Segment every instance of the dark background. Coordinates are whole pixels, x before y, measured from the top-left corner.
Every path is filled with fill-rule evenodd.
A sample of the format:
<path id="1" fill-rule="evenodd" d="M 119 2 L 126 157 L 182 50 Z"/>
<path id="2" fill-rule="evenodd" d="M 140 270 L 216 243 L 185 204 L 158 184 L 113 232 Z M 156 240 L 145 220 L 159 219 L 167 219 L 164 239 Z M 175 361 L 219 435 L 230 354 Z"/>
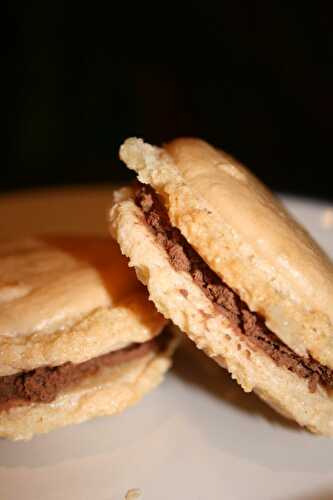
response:
<path id="1" fill-rule="evenodd" d="M 0 177 L 0 189 L 6 190 L 36 186 L 103 182 L 128 180 L 130 175 L 117 159 L 118 146 L 127 136 L 136 135 L 158 145 L 178 135 L 199 136 L 231 153 L 244 162 L 275 190 L 332 199 L 332 140 L 333 102 L 331 14 L 323 2 L 296 3 L 292 6 L 276 2 L 253 2 L 232 0 L 227 2 L 155 3 L 154 7 L 141 4 L 110 2 L 102 7 L 97 3 L 63 8 L 61 2 L 34 2 L 33 6 L 14 9 L 12 17 L 15 26 L 10 41 L 8 162 Z M 132 63 L 133 58 L 146 63 Z"/>

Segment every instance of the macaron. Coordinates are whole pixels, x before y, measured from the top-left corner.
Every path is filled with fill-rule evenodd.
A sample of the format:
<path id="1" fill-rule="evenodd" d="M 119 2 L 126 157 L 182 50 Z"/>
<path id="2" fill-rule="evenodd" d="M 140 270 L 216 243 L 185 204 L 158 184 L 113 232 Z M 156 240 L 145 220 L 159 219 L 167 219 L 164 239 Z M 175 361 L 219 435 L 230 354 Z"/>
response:
<path id="1" fill-rule="evenodd" d="M 0 242 L 0 436 L 12 439 L 30 439 L 34 434 L 43 433 L 65 425 L 77 423 L 102 415 L 110 415 L 121 412 L 159 384 L 171 363 L 171 357 L 177 342 L 173 333 L 165 327 L 167 322 L 148 299 L 147 291 L 137 280 L 134 271 L 129 269 L 125 258 L 121 255 L 118 245 L 109 238 L 58 236 L 20 239 Z"/>
<path id="2" fill-rule="evenodd" d="M 305 230 L 293 218 L 279 201 L 250 171 L 229 155 L 199 139 L 179 138 L 160 148 L 144 143 L 142 139 L 130 138 L 120 148 L 120 158 L 137 173 L 139 184 L 116 191 L 110 218 L 110 229 L 140 280 L 147 286 L 150 298 L 164 317 L 170 319 L 184 331 L 200 349 L 229 371 L 246 392 L 254 391 L 276 410 L 316 433 L 333 436 L 333 265 L 329 258 Z"/>

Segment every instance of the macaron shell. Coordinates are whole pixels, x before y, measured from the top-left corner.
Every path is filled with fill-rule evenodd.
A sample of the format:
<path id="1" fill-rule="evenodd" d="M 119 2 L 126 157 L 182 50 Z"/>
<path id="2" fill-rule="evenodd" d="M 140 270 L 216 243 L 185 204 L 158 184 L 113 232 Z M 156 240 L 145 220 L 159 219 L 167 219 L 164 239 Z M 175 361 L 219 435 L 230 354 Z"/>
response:
<path id="1" fill-rule="evenodd" d="M 0 337 L 17 337 L 38 332 L 51 333 L 60 327 L 70 326 L 70 324 L 98 307 L 112 306 L 121 297 L 137 287 L 134 273 L 128 270 L 126 260 L 122 258 L 115 243 L 106 238 L 64 237 L 40 238 L 0 243 Z"/>
<path id="2" fill-rule="evenodd" d="M 167 145 L 164 149 L 153 147 L 139 139 L 129 139 L 122 146 L 120 152 L 121 157 L 129 167 L 136 171 L 141 182 L 150 184 L 163 199 L 173 225 L 179 228 L 187 240 L 219 276 L 240 295 L 252 310 L 260 313 L 265 319 L 267 326 L 299 355 L 304 356 L 309 352 L 321 363 L 333 368 L 333 264 L 313 240 L 297 223 L 265 187 L 246 169 L 222 152 L 197 139 L 178 139 Z"/>
<path id="3" fill-rule="evenodd" d="M 167 145 L 166 149 L 175 162 L 183 179 L 193 192 L 195 196 L 225 224 L 229 225 L 239 236 L 242 240 L 252 247 L 255 253 L 272 267 L 281 279 L 285 279 L 296 297 L 305 297 L 314 309 L 325 311 L 333 324 L 333 267 L 332 262 L 305 230 L 295 221 L 278 200 L 251 172 L 234 159 L 223 152 L 215 149 L 206 143 L 195 139 L 178 139 Z"/>
<path id="4" fill-rule="evenodd" d="M 78 363 L 113 350 L 119 349 L 134 342 L 144 342 L 159 334 L 166 322 L 149 301 L 145 289 L 139 284 L 133 271 L 129 269 L 126 259 L 122 256 L 116 243 L 109 238 L 71 237 L 43 237 L 0 243 L 0 376 L 6 375 L 43 366 L 55 366 L 69 361 Z"/>

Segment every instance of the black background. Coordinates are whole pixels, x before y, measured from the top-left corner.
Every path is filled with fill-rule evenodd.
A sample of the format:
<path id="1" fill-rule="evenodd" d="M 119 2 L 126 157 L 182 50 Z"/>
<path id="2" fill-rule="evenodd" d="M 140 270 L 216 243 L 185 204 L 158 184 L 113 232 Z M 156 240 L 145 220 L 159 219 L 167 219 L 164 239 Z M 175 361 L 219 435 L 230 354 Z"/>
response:
<path id="1" fill-rule="evenodd" d="M 126 136 L 136 135 L 158 145 L 178 135 L 199 136 L 231 153 L 244 162 L 275 190 L 332 199 L 332 141 L 333 101 L 331 15 L 323 2 L 299 2 L 291 6 L 286 2 L 252 2 L 236 0 L 216 3 L 207 1 L 144 4 L 116 3 L 80 5 L 65 8 L 61 2 L 35 2 L 33 6 L 12 9 L 13 30 L 10 39 L 8 162 L 0 177 L 1 190 L 49 185 L 126 181 L 131 175 L 117 160 L 118 147 Z"/>

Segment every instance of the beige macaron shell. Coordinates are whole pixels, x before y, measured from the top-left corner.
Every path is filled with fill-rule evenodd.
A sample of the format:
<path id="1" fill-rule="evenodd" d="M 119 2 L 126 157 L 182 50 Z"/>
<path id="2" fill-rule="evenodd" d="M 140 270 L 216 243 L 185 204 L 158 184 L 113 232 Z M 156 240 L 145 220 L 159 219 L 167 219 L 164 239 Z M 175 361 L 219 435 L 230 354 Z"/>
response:
<path id="1" fill-rule="evenodd" d="M 44 433 L 66 425 L 76 424 L 98 416 L 117 414 L 134 404 L 161 382 L 165 373 L 171 365 L 171 357 L 177 343 L 177 338 L 173 338 L 164 352 L 156 353 L 151 352 L 141 358 L 109 368 L 104 368 L 95 375 L 88 378 L 77 385 L 59 394 L 55 401 L 49 404 L 39 403 L 16 407 L 6 412 L 0 413 L 0 436 L 14 440 L 29 439 L 35 434 Z"/>
<path id="2" fill-rule="evenodd" d="M 121 148 L 121 157 L 129 167 L 137 171 L 140 181 L 152 185 L 165 201 L 172 223 L 179 228 L 189 242 L 199 253 L 213 270 L 219 274 L 228 285 L 232 287 L 251 308 L 264 316 L 268 327 L 273 331 L 298 354 L 305 355 L 309 352 L 322 363 L 333 368 L 333 266 L 329 259 L 305 231 L 292 218 L 283 207 L 259 181 L 246 169 L 233 159 L 202 141 L 194 139 L 179 139 L 167 145 L 164 150 L 145 144 L 141 139 L 128 139 Z"/>
<path id="3" fill-rule="evenodd" d="M 131 265 L 135 267 L 139 279 L 146 284 L 151 298 L 160 312 L 167 318 L 171 319 L 178 326 L 193 340 L 198 347 L 220 364 L 228 369 L 244 390 L 248 392 L 253 390 L 268 403 L 282 414 L 297 421 L 301 425 L 316 433 L 333 436 L 333 396 L 319 386 L 313 394 L 309 391 L 308 382 L 285 369 L 276 365 L 271 358 L 261 351 L 250 346 L 246 340 L 235 333 L 228 320 L 221 314 L 217 313 L 214 306 L 194 282 L 188 273 L 176 271 L 171 265 L 165 251 L 156 241 L 154 236 L 145 223 L 141 212 L 131 199 L 126 200 L 124 196 L 122 201 L 114 205 L 111 211 L 111 232 L 117 239 L 124 254 L 129 257 Z"/>
<path id="4" fill-rule="evenodd" d="M 18 337 L 38 332 L 51 333 L 60 328 L 68 327 L 77 320 L 98 307 L 112 306 L 121 297 L 133 290 L 136 286 L 135 275 L 127 270 L 126 260 L 121 257 L 115 243 L 103 238 L 68 237 L 58 238 L 51 237 L 32 240 L 18 240 L 10 246 L 8 242 L 0 243 L 0 337 Z"/>
<path id="5" fill-rule="evenodd" d="M 134 272 L 128 269 L 127 261 L 122 256 L 116 243 L 108 238 L 64 237 L 60 238 L 38 238 L 0 244 L 0 376 L 7 375 L 45 365 L 58 365 L 68 361 L 78 363 L 107 352 L 119 349 L 133 342 L 143 342 L 156 336 L 165 324 L 165 320 L 148 301 L 146 291 L 137 281 Z"/>

